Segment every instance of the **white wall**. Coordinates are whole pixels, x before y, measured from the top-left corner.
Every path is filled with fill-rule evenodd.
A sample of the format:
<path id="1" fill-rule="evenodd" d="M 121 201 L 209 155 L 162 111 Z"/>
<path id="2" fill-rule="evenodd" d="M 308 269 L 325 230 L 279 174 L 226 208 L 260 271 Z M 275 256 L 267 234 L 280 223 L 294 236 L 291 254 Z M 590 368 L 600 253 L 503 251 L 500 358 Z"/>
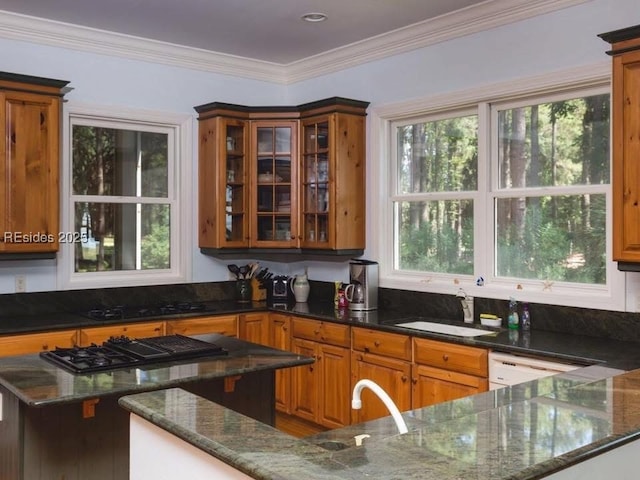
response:
<path id="1" fill-rule="evenodd" d="M 5 71 L 70 80 L 74 90 L 66 97 L 69 101 L 128 106 L 194 115 L 193 106 L 213 101 L 247 104 L 296 104 L 332 96 L 343 96 L 372 102 L 371 108 L 450 91 L 461 90 L 541 73 L 610 61 L 605 54 L 608 46 L 596 34 L 640 23 L 640 11 L 635 0 L 596 0 L 574 7 L 352 68 L 347 70 L 286 86 L 185 69 L 0 39 L 0 66 Z M 56 289 L 55 262 L 0 261 L 0 293 L 14 292 L 14 274 L 26 274 L 28 291 Z M 283 273 L 298 273 L 309 265 L 311 278 L 317 280 L 347 280 L 347 261 L 315 262 L 273 265 Z M 196 247 L 197 236 L 194 224 L 193 281 L 224 280 L 228 278 L 224 262 L 200 255 Z M 368 190 L 368 205 L 376 205 L 375 191 Z M 369 226 L 368 239 L 377 235 Z M 197 172 L 194 167 L 194 199 Z M 364 256 L 372 258 L 373 251 L 368 250 Z M 194 126 L 194 146 L 197 139 Z M 194 147 L 194 166 L 197 153 Z M 369 136 L 369 144 L 376 140 Z"/>
<path id="2" fill-rule="evenodd" d="M 197 131 L 195 106 L 214 101 L 247 104 L 280 104 L 285 102 L 285 87 L 281 85 L 119 58 L 0 39 L 0 69 L 9 72 L 66 80 L 73 89 L 65 98 L 68 104 L 75 103 L 129 107 L 193 115 L 193 144 L 197 146 Z M 41 291 L 56 290 L 56 260 L 41 261 L 0 261 L 0 293 L 13 293 L 15 289 L 14 275 L 25 275 L 27 279 L 27 291 Z M 201 255 L 197 247 L 196 225 L 193 229 L 193 281 L 223 280 L 228 278 L 226 263 Z M 197 206 L 197 167 L 193 168 L 193 206 Z M 193 148 L 193 161 L 197 166 L 197 148 Z"/>

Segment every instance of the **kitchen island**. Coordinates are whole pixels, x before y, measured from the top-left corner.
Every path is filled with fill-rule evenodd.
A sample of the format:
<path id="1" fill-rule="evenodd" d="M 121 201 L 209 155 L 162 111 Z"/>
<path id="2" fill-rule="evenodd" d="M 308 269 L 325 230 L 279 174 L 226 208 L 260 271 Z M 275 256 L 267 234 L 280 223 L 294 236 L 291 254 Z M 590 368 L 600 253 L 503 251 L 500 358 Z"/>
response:
<path id="1" fill-rule="evenodd" d="M 596 479 L 605 478 L 636 479 L 637 465 L 632 456 L 640 436 L 640 371 L 622 372 L 602 366 L 591 366 L 572 372 L 403 413 L 409 432 L 400 436 L 391 416 L 301 439 L 297 439 L 179 388 L 121 397 L 120 404 L 132 413 L 132 479 L 147 480 L 182 475 L 194 480 L 211 478 L 256 479 L 419 479 L 457 480 L 462 479 L 510 479 L 567 478 Z M 355 446 L 354 435 L 368 435 L 362 446 Z M 159 452 L 171 452 L 160 465 L 154 461 Z"/>
<path id="2" fill-rule="evenodd" d="M 178 387 L 244 415 L 262 424 L 273 425 L 275 416 L 274 373 L 276 369 L 312 363 L 312 359 L 228 337 L 213 334 L 197 336 L 227 349 L 228 355 L 145 365 L 137 368 L 126 368 L 87 374 L 73 374 L 35 355 L 16 356 L 0 358 L 0 391 L 2 407 L 0 417 L 0 479 L 5 480 L 40 480 L 48 479 L 83 480 L 123 480 L 129 478 L 129 415 L 118 406 L 118 398 L 124 395 Z"/>

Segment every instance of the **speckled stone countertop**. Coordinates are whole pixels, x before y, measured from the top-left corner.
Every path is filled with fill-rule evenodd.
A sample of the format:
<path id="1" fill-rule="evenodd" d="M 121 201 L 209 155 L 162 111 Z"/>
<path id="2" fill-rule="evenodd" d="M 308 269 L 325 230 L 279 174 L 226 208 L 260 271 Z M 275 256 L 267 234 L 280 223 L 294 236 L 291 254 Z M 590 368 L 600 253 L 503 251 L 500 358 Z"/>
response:
<path id="1" fill-rule="evenodd" d="M 199 338 L 216 344 L 228 350 L 229 354 L 225 356 L 202 358 L 196 360 L 151 364 L 134 368 L 118 369 L 104 372 L 81 374 L 73 374 L 43 359 L 38 355 L 28 355 L 0 357 L 0 384 L 15 395 L 19 400 L 30 406 L 41 407 L 90 399 L 112 395 L 119 396 L 137 392 L 169 388 L 209 379 L 226 377 L 265 370 L 271 370 L 312 363 L 313 359 L 232 338 L 214 334 L 196 336 Z"/>
<path id="2" fill-rule="evenodd" d="M 297 439 L 249 418 L 179 389 L 130 395 L 119 400 L 121 406 L 255 479 L 414 479 L 456 480 L 461 479 L 537 479 L 580 462 L 611 449 L 640 438 L 640 392 L 633 385 L 639 385 L 640 371 L 623 373 L 601 366 L 591 366 L 572 372 L 403 413 L 409 428 L 408 434 L 399 435 L 391 417 L 338 429 L 303 439 Z M 360 434 L 369 434 L 362 446 L 355 446 L 353 437 Z"/>
<path id="3" fill-rule="evenodd" d="M 416 330 L 398 327 L 397 324 L 422 319 L 466 326 L 470 325 L 445 319 L 424 318 L 400 313 L 392 310 L 380 310 L 353 313 L 348 310 L 336 311 L 332 302 L 318 302 L 306 304 L 296 304 L 286 308 L 277 308 L 269 307 L 263 302 L 243 304 L 232 301 L 213 301 L 206 304 L 210 311 L 204 313 L 198 312 L 161 317 L 164 321 L 176 318 L 194 318 L 204 315 L 221 315 L 265 311 L 272 311 L 291 314 L 319 320 L 404 334 L 419 337 L 439 339 L 449 342 L 483 347 L 507 352 L 541 356 L 584 365 L 595 364 L 605 364 L 625 370 L 640 368 L 640 350 L 638 342 L 624 341 L 606 338 L 533 329 L 529 332 L 513 331 L 506 329 L 494 329 L 494 334 L 478 337 L 460 337 L 449 335 L 423 332 Z M 0 322 L 0 335 L 38 332 L 64 329 L 103 326 L 149 320 L 148 318 L 101 320 L 90 319 L 83 315 L 58 313 L 37 315 L 3 317 Z M 470 326 L 481 328 L 476 323 Z"/>

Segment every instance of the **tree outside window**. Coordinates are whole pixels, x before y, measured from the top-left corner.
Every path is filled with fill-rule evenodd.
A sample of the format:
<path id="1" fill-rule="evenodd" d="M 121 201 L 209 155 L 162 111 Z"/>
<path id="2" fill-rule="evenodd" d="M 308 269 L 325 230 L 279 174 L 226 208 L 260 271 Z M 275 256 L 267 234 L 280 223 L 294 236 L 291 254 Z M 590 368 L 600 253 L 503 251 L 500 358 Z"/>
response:
<path id="1" fill-rule="evenodd" d="M 596 285 L 606 284 L 606 232 L 607 190 L 609 183 L 609 94 L 571 96 L 550 101 L 526 101 L 490 107 L 491 121 L 475 113 L 453 114 L 394 123 L 396 179 L 391 196 L 394 218 L 394 267 L 400 272 L 427 272 L 473 276 L 486 275 L 489 270 L 494 278 L 523 279 Z M 480 158 L 478 132 L 488 132 L 484 140 L 491 148 L 486 182 L 479 174 L 478 162 Z M 493 227 L 477 229 L 475 224 L 480 204 L 490 212 L 483 216 Z M 484 271 L 474 271 L 481 265 Z"/>
<path id="2" fill-rule="evenodd" d="M 72 124 L 72 196 L 75 230 L 83 233 L 82 241 L 75 244 L 75 272 L 89 272 L 165 269 L 171 268 L 171 248 L 170 236 L 172 203 L 169 196 L 170 142 L 170 132 L 127 129 L 102 123 L 95 124 L 76 122 Z"/>

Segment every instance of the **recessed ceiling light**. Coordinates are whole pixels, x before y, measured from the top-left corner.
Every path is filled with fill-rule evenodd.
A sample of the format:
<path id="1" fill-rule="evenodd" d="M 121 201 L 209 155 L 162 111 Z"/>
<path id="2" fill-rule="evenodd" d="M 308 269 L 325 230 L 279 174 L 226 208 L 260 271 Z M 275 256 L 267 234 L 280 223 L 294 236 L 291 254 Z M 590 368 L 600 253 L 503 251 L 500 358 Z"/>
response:
<path id="1" fill-rule="evenodd" d="M 301 17 L 303 21 L 312 22 L 321 22 L 326 20 L 327 19 L 327 15 L 323 13 L 322 13 L 312 12 L 314 13 L 309 13 L 305 14 Z"/>

